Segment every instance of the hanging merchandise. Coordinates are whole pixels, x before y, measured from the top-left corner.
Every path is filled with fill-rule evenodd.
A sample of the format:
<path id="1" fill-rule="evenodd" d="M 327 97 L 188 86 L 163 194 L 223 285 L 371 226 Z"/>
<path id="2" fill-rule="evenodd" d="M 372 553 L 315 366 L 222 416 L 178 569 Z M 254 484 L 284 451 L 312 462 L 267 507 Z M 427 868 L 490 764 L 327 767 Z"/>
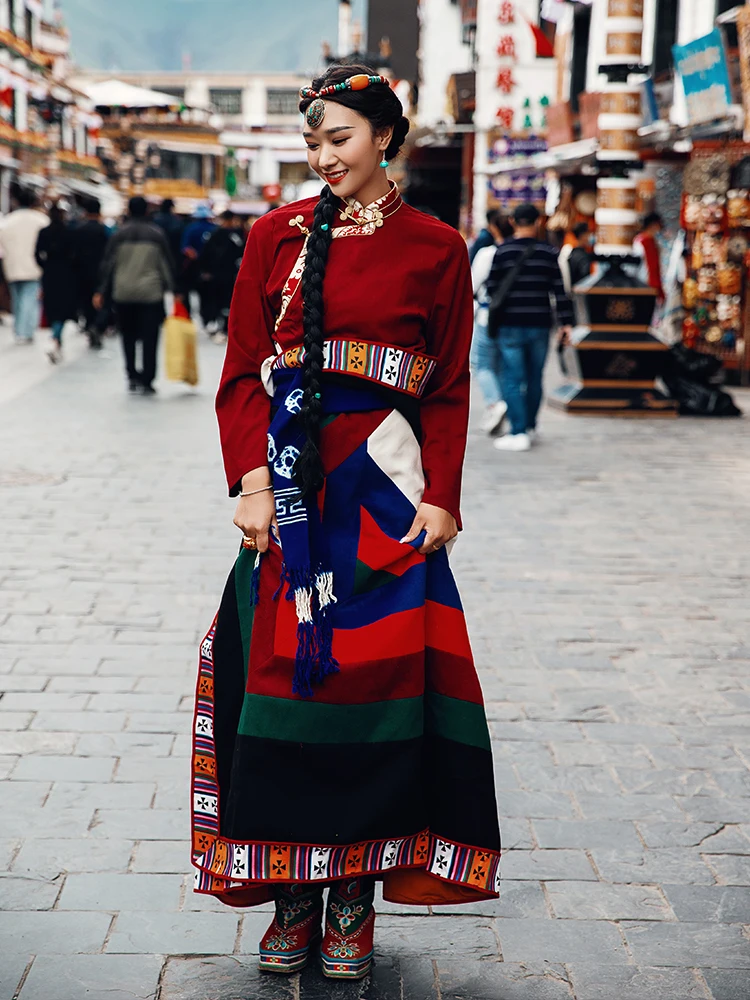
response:
<path id="1" fill-rule="evenodd" d="M 741 381 L 746 382 L 750 368 L 747 332 L 750 308 L 746 292 L 750 248 L 750 148 L 742 143 L 726 143 L 718 153 L 713 143 L 696 144 L 691 162 L 684 174 L 682 221 L 686 234 L 686 276 L 682 290 L 682 304 L 685 311 L 683 342 L 687 348 L 714 355 L 728 371 L 739 372 Z"/>

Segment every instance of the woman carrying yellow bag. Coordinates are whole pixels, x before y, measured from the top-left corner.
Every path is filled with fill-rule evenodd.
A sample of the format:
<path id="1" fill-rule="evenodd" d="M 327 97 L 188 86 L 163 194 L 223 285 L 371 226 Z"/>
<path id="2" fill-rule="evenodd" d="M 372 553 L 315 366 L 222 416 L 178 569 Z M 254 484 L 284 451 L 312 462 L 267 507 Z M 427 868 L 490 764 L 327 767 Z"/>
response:
<path id="1" fill-rule="evenodd" d="M 172 315 L 166 319 L 164 326 L 165 346 L 166 355 L 165 360 L 166 377 L 171 381 L 183 382 L 193 386 L 198 384 L 196 329 L 183 302 L 175 300 Z"/>

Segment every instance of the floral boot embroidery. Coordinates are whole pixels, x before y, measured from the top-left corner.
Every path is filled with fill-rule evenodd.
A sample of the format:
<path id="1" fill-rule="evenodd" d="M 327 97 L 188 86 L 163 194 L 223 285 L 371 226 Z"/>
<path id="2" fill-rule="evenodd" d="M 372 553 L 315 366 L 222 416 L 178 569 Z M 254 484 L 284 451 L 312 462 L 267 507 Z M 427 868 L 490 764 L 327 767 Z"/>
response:
<path id="1" fill-rule="evenodd" d="M 369 973 L 372 963 L 375 913 L 372 905 L 374 896 L 374 880 L 352 879 L 341 883 L 330 891 L 325 924 L 325 934 L 321 950 L 322 972 L 329 978 L 361 979 Z"/>
<path id="2" fill-rule="evenodd" d="M 307 964 L 311 949 L 320 940 L 323 903 L 321 888 L 310 891 L 307 887 L 294 885 L 278 891 L 276 899 L 276 914 L 260 944 L 259 966 L 261 970 L 289 974 L 300 970 Z"/>

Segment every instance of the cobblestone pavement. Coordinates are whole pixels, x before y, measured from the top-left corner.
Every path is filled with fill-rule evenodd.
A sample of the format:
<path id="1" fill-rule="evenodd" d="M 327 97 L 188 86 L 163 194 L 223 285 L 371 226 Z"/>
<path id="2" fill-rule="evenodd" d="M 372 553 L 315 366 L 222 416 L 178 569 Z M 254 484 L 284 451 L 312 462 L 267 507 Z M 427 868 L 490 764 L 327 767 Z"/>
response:
<path id="1" fill-rule="evenodd" d="M 188 739 L 197 642 L 212 615 L 238 543 L 222 481 L 211 399 L 222 351 L 202 344 L 203 385 L 198 392 L 165 385 L 155 400 L 126 395 L 116 343 L 99 355 L 73 349 L 73 360 L 54 370 L 32 351 L 20 362 L 5 333 L 0 346 L 0 683 L 1 834 L 0 1000 L 134 1000 L 280 1000 L 365 997 L 371 1000 L 738 1000 L 750 997 L 750 547 L 750 429 L 748 423 L 578 420 L 547 412 L 542 443 L 531 454 L 498 455 L 475 429 L 470 443 L 464 508 L 467 528 L 453 559 L 467 608 L 495 742 L 498 793 L 506 849 L 502 900 L 445 912 L 382 906 L 377 929 L 379 960 L 371 983 L 327 985 L 314 969 L 283 983 L 258 977 L 253 956 L 268 913 L 238 913 L 192 895 L 188 887 Z"/>

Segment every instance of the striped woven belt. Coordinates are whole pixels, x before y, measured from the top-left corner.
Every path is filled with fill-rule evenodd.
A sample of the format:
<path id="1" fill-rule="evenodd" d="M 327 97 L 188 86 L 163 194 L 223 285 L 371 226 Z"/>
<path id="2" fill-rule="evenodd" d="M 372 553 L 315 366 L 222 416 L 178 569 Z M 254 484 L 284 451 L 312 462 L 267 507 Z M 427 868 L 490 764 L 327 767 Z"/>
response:
<path id="1" fill-rule="evenodd" d="M 357 376 L 409 394 L 420 398 L 436 366 L 436 361 L 429 357 L 391 346 L 351 340 L 329 340 L 324 343 L 323 370 Z M 274 360 L 273 368 L 278 369 L 302 368 L 306 354 L 304 347 L 298 346 L 285 351 Z"/>

